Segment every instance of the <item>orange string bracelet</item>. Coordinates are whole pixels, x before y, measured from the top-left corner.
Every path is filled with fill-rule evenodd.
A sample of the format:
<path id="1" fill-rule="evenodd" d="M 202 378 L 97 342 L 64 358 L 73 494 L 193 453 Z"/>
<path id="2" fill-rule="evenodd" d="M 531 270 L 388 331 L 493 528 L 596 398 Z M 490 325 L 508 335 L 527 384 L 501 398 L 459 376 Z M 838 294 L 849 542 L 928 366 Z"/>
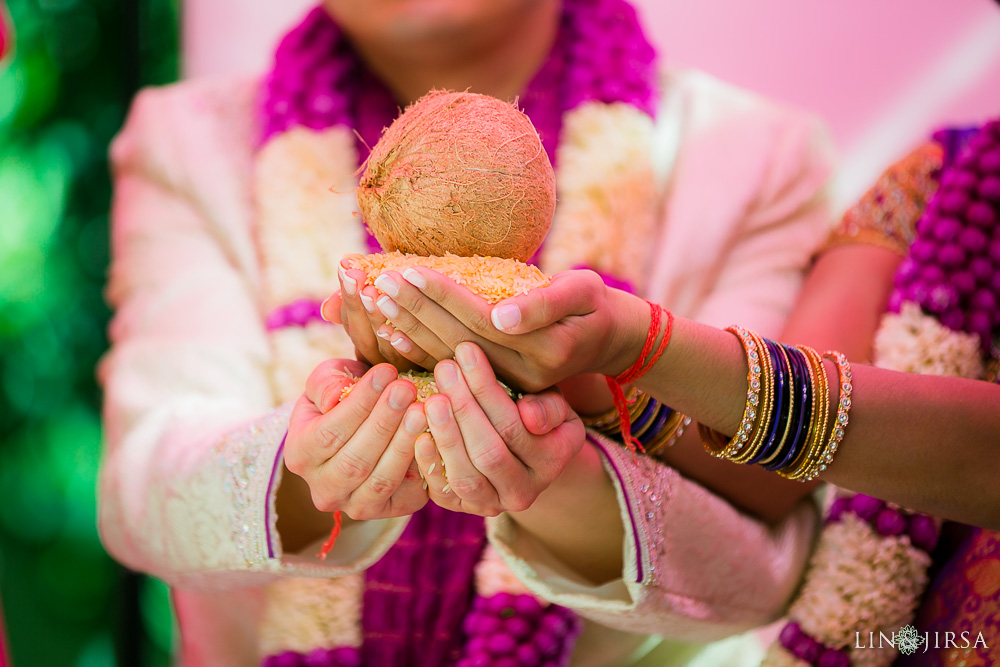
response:
<path id="1" fill-rule="evenodd" d="M 328 555 L 333 548 L 342 528 L 342 516 L 341 511 L 337 510 L 333 512 L 334 520 L 334 524 L 329 537 L 325 543 L 324 543 L 318 556 L 321 560 L 325 561 Z"/>
<path id="2" fill-rule="evenodd" d="M 630 417 L 622 385 L 634 382 L 647 373 L 660 358 L 668 345 L 671 336 L 674 318 L 671 312 L 665 310 L 659 305 L 647 300 L 651 313 L 651 322 L 644 345 L 636 362 L 622 373 L 614 377 L 606 376 L 606 381 L 613 396 L 614 403 L 619 415 L 621 432 L 624 443 L 634 455 L 637 449 L 645 453 L 644 447 L 631 433 Z M 666 314 L 666 325 L 659 346 L 647 362 L 647 357 L 660 333 L 661 319 L 664 313 Z"/>

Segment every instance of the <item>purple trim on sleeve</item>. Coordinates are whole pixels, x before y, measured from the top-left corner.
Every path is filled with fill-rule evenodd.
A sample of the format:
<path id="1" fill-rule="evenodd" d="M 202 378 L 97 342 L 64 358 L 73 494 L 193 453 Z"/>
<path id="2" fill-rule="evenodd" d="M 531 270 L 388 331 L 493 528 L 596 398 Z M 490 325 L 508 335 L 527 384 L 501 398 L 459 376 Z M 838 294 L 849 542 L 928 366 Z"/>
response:
<path id="1" fill-rule="evenodd" d="M 271 505 L 270 500 L 276 477 L 279 463 L 282 459 L 283 449 L 287 435 L 287 430 L 283 436 L 275 457 L 267 488 L 265 499 L 265 515 L 264 519 L 265 535 L 267 543 L 268 557 L 273 559 L 275 556 L 271 536 L 271 526 L 270 515 Z"/>
<path id="2" fill-rule="evenodd" d="M 588 433 L 586 438 L 601 449 L 618 479 L 620 485 L 626 498 L 626 507 L 628 511 L 629 519 L 632 525 L 632 533 L 635 544 L 637 576 L 636 583 L 641 583 L 643 579 L 644 573 L 642 561 L 642 553 L 641 542 L 639 536 L 639 531 L 632 505 L 628 500 L 627 487 L 623 476 L 616 463 L 614 458 L 608 454 L 605 449 L 605 445 L 598 440 L 594 438 Z"/>

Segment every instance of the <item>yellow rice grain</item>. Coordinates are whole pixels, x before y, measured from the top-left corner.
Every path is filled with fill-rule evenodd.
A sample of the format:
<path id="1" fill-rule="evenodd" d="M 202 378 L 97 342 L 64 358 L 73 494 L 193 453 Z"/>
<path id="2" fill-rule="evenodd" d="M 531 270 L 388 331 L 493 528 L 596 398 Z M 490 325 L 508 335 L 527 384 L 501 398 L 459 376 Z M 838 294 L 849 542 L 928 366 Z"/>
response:
<path id="1" fill-rule="evenodd" d="M 482 297 L 490 303 L 496 303 L 506 298 L 524 294 L 536 288 L 550 285 L 549 277 L 534 266 L 512 259 L 473 255 L 468 257 L 449 254 L 442 256 L 425 256 L 392 252 L 388 253 L 348 256 L 348 263 L 353 268 L 365 271 L 367 275 L 367 284 L 373 284 L 375 278 L 385 271 L 392 270 L 401 272 L 407 268 L 415 266 L 423 266 L 443 274 Z"/>

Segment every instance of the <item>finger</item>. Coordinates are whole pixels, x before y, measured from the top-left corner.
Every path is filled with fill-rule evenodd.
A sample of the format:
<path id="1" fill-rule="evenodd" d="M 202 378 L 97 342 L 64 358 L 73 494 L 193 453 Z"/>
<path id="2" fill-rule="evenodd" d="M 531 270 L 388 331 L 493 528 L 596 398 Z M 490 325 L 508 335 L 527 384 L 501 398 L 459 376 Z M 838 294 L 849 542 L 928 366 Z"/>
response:
<path id="1" fill-rule="evenodd" d="M 347 443 L 369 416 L 387 386 L 397 378 L 397 370 L 389 364 L 379 364 L 371 369 L 355 382 L 346 398 L 341 399 L 336 407 L 315 422 L 314 426 L 322 460 L 326 460 Z"/>
<path id="2" fill-rule="evenodd" d="M 463 370 L 455 362 L 443 361 L 435 368 L 435 378 L 439 391 L 449 398 L 455 420 L 461 433 L 468 460 L 496 491 L 497 499 L 502 501 L 503 506 L 494 508 L 498 512 L 531 500 L 524 493 L 530 484 L 530 471 L 512 454 L 507 441 L 527 437 L 527 433 L 521 424 L 516 407 L 496 381 L 482 353 L 473 343 L 462 343 L 457 350 Z M 468 488 L 463 480 L 466 476 L 475 481 L 478 476 L 465 468 L 450 464 L 445 443 L 435 437 L 449 472 L 449 480 L 459 496 L 480 508 L 488 508 L 494 500 L 489 488 Z M 471 367 L 464 353 L 474 349 L 480 356 L 478 368 Z M 457 465 L 463 466 L 466 461 L 460 460 Z"/>
<path id="3" fill-rule="evenodd" d="M 390 383 L 358 428 L 345 440 L 343 446 L 321 465 L 321 487 L 330 490 L 334 498 L 345 495 L 351 498 L 349 506 L 343 508 L 354 518 L 371 518 L 367 513 L 381 507 L 396 490 L 401 483 L 410 459 L 390 456 L 387 462 L 387 470 L 373 479 L 377 465 L 388 450 L 402 422 L 404 414 L 416 398 L 416 389 L 408 380 L 397 380 Z M 381 501 L 376 505 L 366 505 L 364 500 L 377 496 Z M 361 502 L 354 502 L 354 496 L 361 493 Z"/>
<path id="4" fill-rule="evenodd" d="M 491 306 L 486 300 L 443 274 L 425 267 L 409 267 L 401 275 L 404 281 L 397 298 L 400 306 L 434 331 L 439 338 L 453 348 L 462 340 L 474 340 L 481 345 L 487 340 L 506 347 L 509 343 L 509 336 L 497 330 L 492 324 L 490 318 Z"/>
<path id="5" fill-rule="evenodd" d="M 321 413 L 326 413 L 339 402 L 341 393 L 344 388 L 351 385 L 366 372 L 367 366 L 360 362 L 343 359 L 332 359 L 323 362 L 315 368 L 306 381 L 305 395 L 317 408 Z"/>
<path id="6" fill-rule="evenodd" d="M 343 260 L 338 270 L 338 276 L 341 286 L 341 306 L 340 313 L 343 326 L 351 338 L 360 357 L 373 365 L 387 360 L 380 352 L 378 341 L 370 322 L 369 314 L 361 297 L 365 279 L 365 272 L 354 269 L 348 269 Z M 374 300 L 369 306 L 374 310 Z"/>
<path id="7" fill-rule="evenodd" d="M 322 318 L 328 322 L 335 324 L 344 324 L 341 316 L 342 294 L 340 290 L 336 290 L 332 295 L 322 302 L 320 310 Z"/>
<path id="8" fill-rule="evenodd" d="M 380 335 L 380 332 L 391 332 L 392 324 L 387 321 L 387 317 L 379 310 L 379 304 L 382 300 L 387 298 L 374 287 L 366 286 L 361 293 L 366 309 L 369 303 L 375 304 L 373 312 L 368 313 L 369 325 L 377 338 L 380 355 L 399 369 L 404 370 L 412 368 L 414 364 L 404 355 L 392 345 L 388 335 Z M 389 329 L 385 329 L 388 324 Z"/>
<path id="9" fill-rule="evenodd" d="M 414 364 L 426 370 L 431 370 L 440 359 L 431 356 L 422 348 L 413 344 L 407 336 L 399 331 L 391 324 L 386 324 L 379 328 L 377 335 L 387 341 L 397 352 L 405 357 Z"/>
<path id="10" fill-rule="evenodd" d="M 378 306 L 395 327 L 417 345 L 439 360 L 453 357 L 455 345 L 464 340 L 478 341 L 480 337 L 470 330 L 451 313 L 433 301 L 425 297 L 398 272 L 391 271 L 379 275 L 375 280 L 375 284 L 386 296 L 379 300 Z"/>
<path id="11" fill-rule="evenodd" d="M 448 503 L 442 504 L 441 498 L 446 497 L 448 502 L 457 502 L 457 498 L 446 489 L 447 479 L 444 468 L 444 464 L 437 449 L 435 441 L 430 432 L 426 431 L 417 437 L 415 444 L 415 462 L 418 467 L 420 476 L 423 480 L 423 488 L 438 504 L 444 507 L 448 507 Z M 426 402 L 424 408 L 426 419 Z"/>
<path id="12" fill-rule="evenodd" d="M 569 410 L 569 406 L 562 396 L 555 392 L 544 392 L 525 396 L 517 402 L 517 408 L 522 422 L 527 430 L 534 435 L 544 435 L 550 432 L 566 420 Z"/>
<path id="13" fill-rule="evenodd" d="M 569 458 L 563 449 L 539 445 L 538 441 L 523 425 L 518 408 L 496 381 L 485 355 L 473 343 L 461 343 L 456 351 L 456 357 L 468 386 L 494 431 L 502 438 L 510 457 L 497 460 L 486 459 L 490 463 L 481 463 L 470 443 L 470 456 L 477 467 L 492 464 L 496 466 L 492 471 L 483 470 L 499 489 L 506 504 L 524 506 L 534 500 L 530 476 L 538 480 L 551 480 L 563 467 Z M 546 414 L 544 419 L 562 417 L 549 428 L 553 430 L 565 421 L 568 406 L 562 412 L 553 406 L 551 415 Z M 543 397 L 545 407 L 562 399 L 556 392 L 547 392 Z M 486 455 L 492 458 L 492 452 Z"/>
<path id="14" fill-rule="evenodd" d="M 549 286 L 535 289 L 525 294 L 506 299 L 494 305 L 489 315 L 492 329 L 512 334 L 523 334 L 549 326 L 568 317 L 588 315 L 594 311 L 602 293 L 606 288 L 600 276 L 591 270 L 573 270 L 554 275 Z"/>
<path id="15" fill-rule="evenodd" d="M 498 492 L 481 471 L 477 469 L 470 459 L 465 438 L 465 431 L 460 427 L 450 401 L 446 395 L 439 394 L 429 398 L 424 404 L 430 430 L 447 477 L 443 480 L 432 472 L 427 477 L 430 497 L 438 504 L 453 510 L 493 515 L 501 511 Z M 480 429 L 488 428 L 488 422 L 483 417 L 480 421 Z M 453 361 L 444 361 L 438 366 L 447 365 L 454 366 L 457 375 L 457 369 Z M 468 403 L 462 409 L 468 411 Z M 439 487 L 441 480 L 446 483 Z"/>
<path id="16" fill-rule="evenodd" d="M 427 496 L 422 487 L 422 480 L 417 471 L 414 460 L 415 444 L 418 437 L 426 431 L 426 422 L 422 404 L 412 403 L 405 409 L 400 425 L 396 430 L 389 443 L 362 486 L 352 494 L 351 505 L 359 509 L 350 514 L 352 518 L 359 519 L 404 515 L 415 511 L 414 507 L 426 502 Z"/>

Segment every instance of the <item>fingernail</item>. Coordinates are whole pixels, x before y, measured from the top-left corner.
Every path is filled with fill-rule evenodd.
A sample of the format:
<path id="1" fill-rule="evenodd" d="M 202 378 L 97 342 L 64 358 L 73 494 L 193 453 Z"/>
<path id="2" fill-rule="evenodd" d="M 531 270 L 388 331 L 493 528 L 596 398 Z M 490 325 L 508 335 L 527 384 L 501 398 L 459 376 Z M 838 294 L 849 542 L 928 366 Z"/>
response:
<path id="1" fill-rule="evenodd" d="M 537 399 L 530 399 L 527 404 L 527 409 L 535 421 L 538 426 L 539 430 L 546 431 L 548 426 L 547 419 L 547 412 L 542 404 Z"/>
<path id="2" fill-rule="evenodd" d="M 405 354 L 412 350 L 412 346 L 410 342 L 404 337 L 400 336 L 395 339 L 390 341 L 390 344 L 400 352 L 400 353 Z"/>
<path id="3" fill-rule="evenodd" d="M 365 309 L 370 313 L 375 313 L 375 307 L 374 300 L 370 297 L 361 293 L 360 299 Z"/>
<path id="4" fill-rule="evenodd" d="M 403 278 L 412 285 L 418 289 L 423 289 L 426 287 L 427 283 L 424 277 L 412 267 L 406 269 L 402 274 Z"/>
<path id="5" fill-rule="evenodd" d="M 436 370 L 436 378 L 439 385 L 442 389 L 448 389 L 456 383 L 458 378 L 456 369 L 452 363 L 445 362 L 438 364 Z"/>
<path id="6" fill-rule="evenodd" d="M 385 340 L 389 340 L 390 338 L 390 334 L 380 330 L 376 332 L 377 336 Z"/>
<path id="7" fill-rule="evenodd" d="M 470 345 L 466 344 L 459 344 L 456 349 L 456 358 L 462 369 L 466 371 L 474 369 L 477 364 L 477 359 L 474 351 Z"/>
<path id="8" fill-rule="evenodd" d="M 428 403 L 425 407 L 425 412 L 430 423 L 437 426 L 442 426 L 448 423 L 450 416 L 450 410 L 445 401 L 435 401 Z"/>
<path id="9" fill-rule="evenodd" d="M 410 403 L 412 394 L 404 385 L 396 385 L 389 391 L 389 403 L 390 407 L 396 410 L 401 410 L 407 407 Z"/>
<path id="10" fill-rule="evenodd" d="M 374 282 L 375 286 L 379 288 L 383 292 L 393 297 L 399 296 L 398 295 L 400 287 L 396 281 L 386 274 L 382 274 L 377 277 Z"/>
<path id="11" fill-rule="evenodd" d="M 377 367 L 373 375 L 372 382 L 373 388 L 380 394 L 397 376 L 395 369 L 387 365 Z"/>
<path id="12" fill-rule="evenodd" d="M 380 311 L 389 319 L 395 318 L 399 313 L 398 306 L 387 296 L 383 296 L 377 300 L 377 304 Z"/>
<path id="13" fill-rule="evenodd" d="M 343 266 L 341 265 L 338 270 L 339 275 L 345 292 L 349 295 L 355 295 L 357 292 L 357 282 L 347 274 Z"/>
<path id="14" fill-rule="evenodd" d="M 521 313 L 518 306 L 510 304 L 495 307 L 492 311 L 491 316 L 492 321 L 495 327 L 502 331 L 508 330 L 518 325 L 521 321 Z"/>

